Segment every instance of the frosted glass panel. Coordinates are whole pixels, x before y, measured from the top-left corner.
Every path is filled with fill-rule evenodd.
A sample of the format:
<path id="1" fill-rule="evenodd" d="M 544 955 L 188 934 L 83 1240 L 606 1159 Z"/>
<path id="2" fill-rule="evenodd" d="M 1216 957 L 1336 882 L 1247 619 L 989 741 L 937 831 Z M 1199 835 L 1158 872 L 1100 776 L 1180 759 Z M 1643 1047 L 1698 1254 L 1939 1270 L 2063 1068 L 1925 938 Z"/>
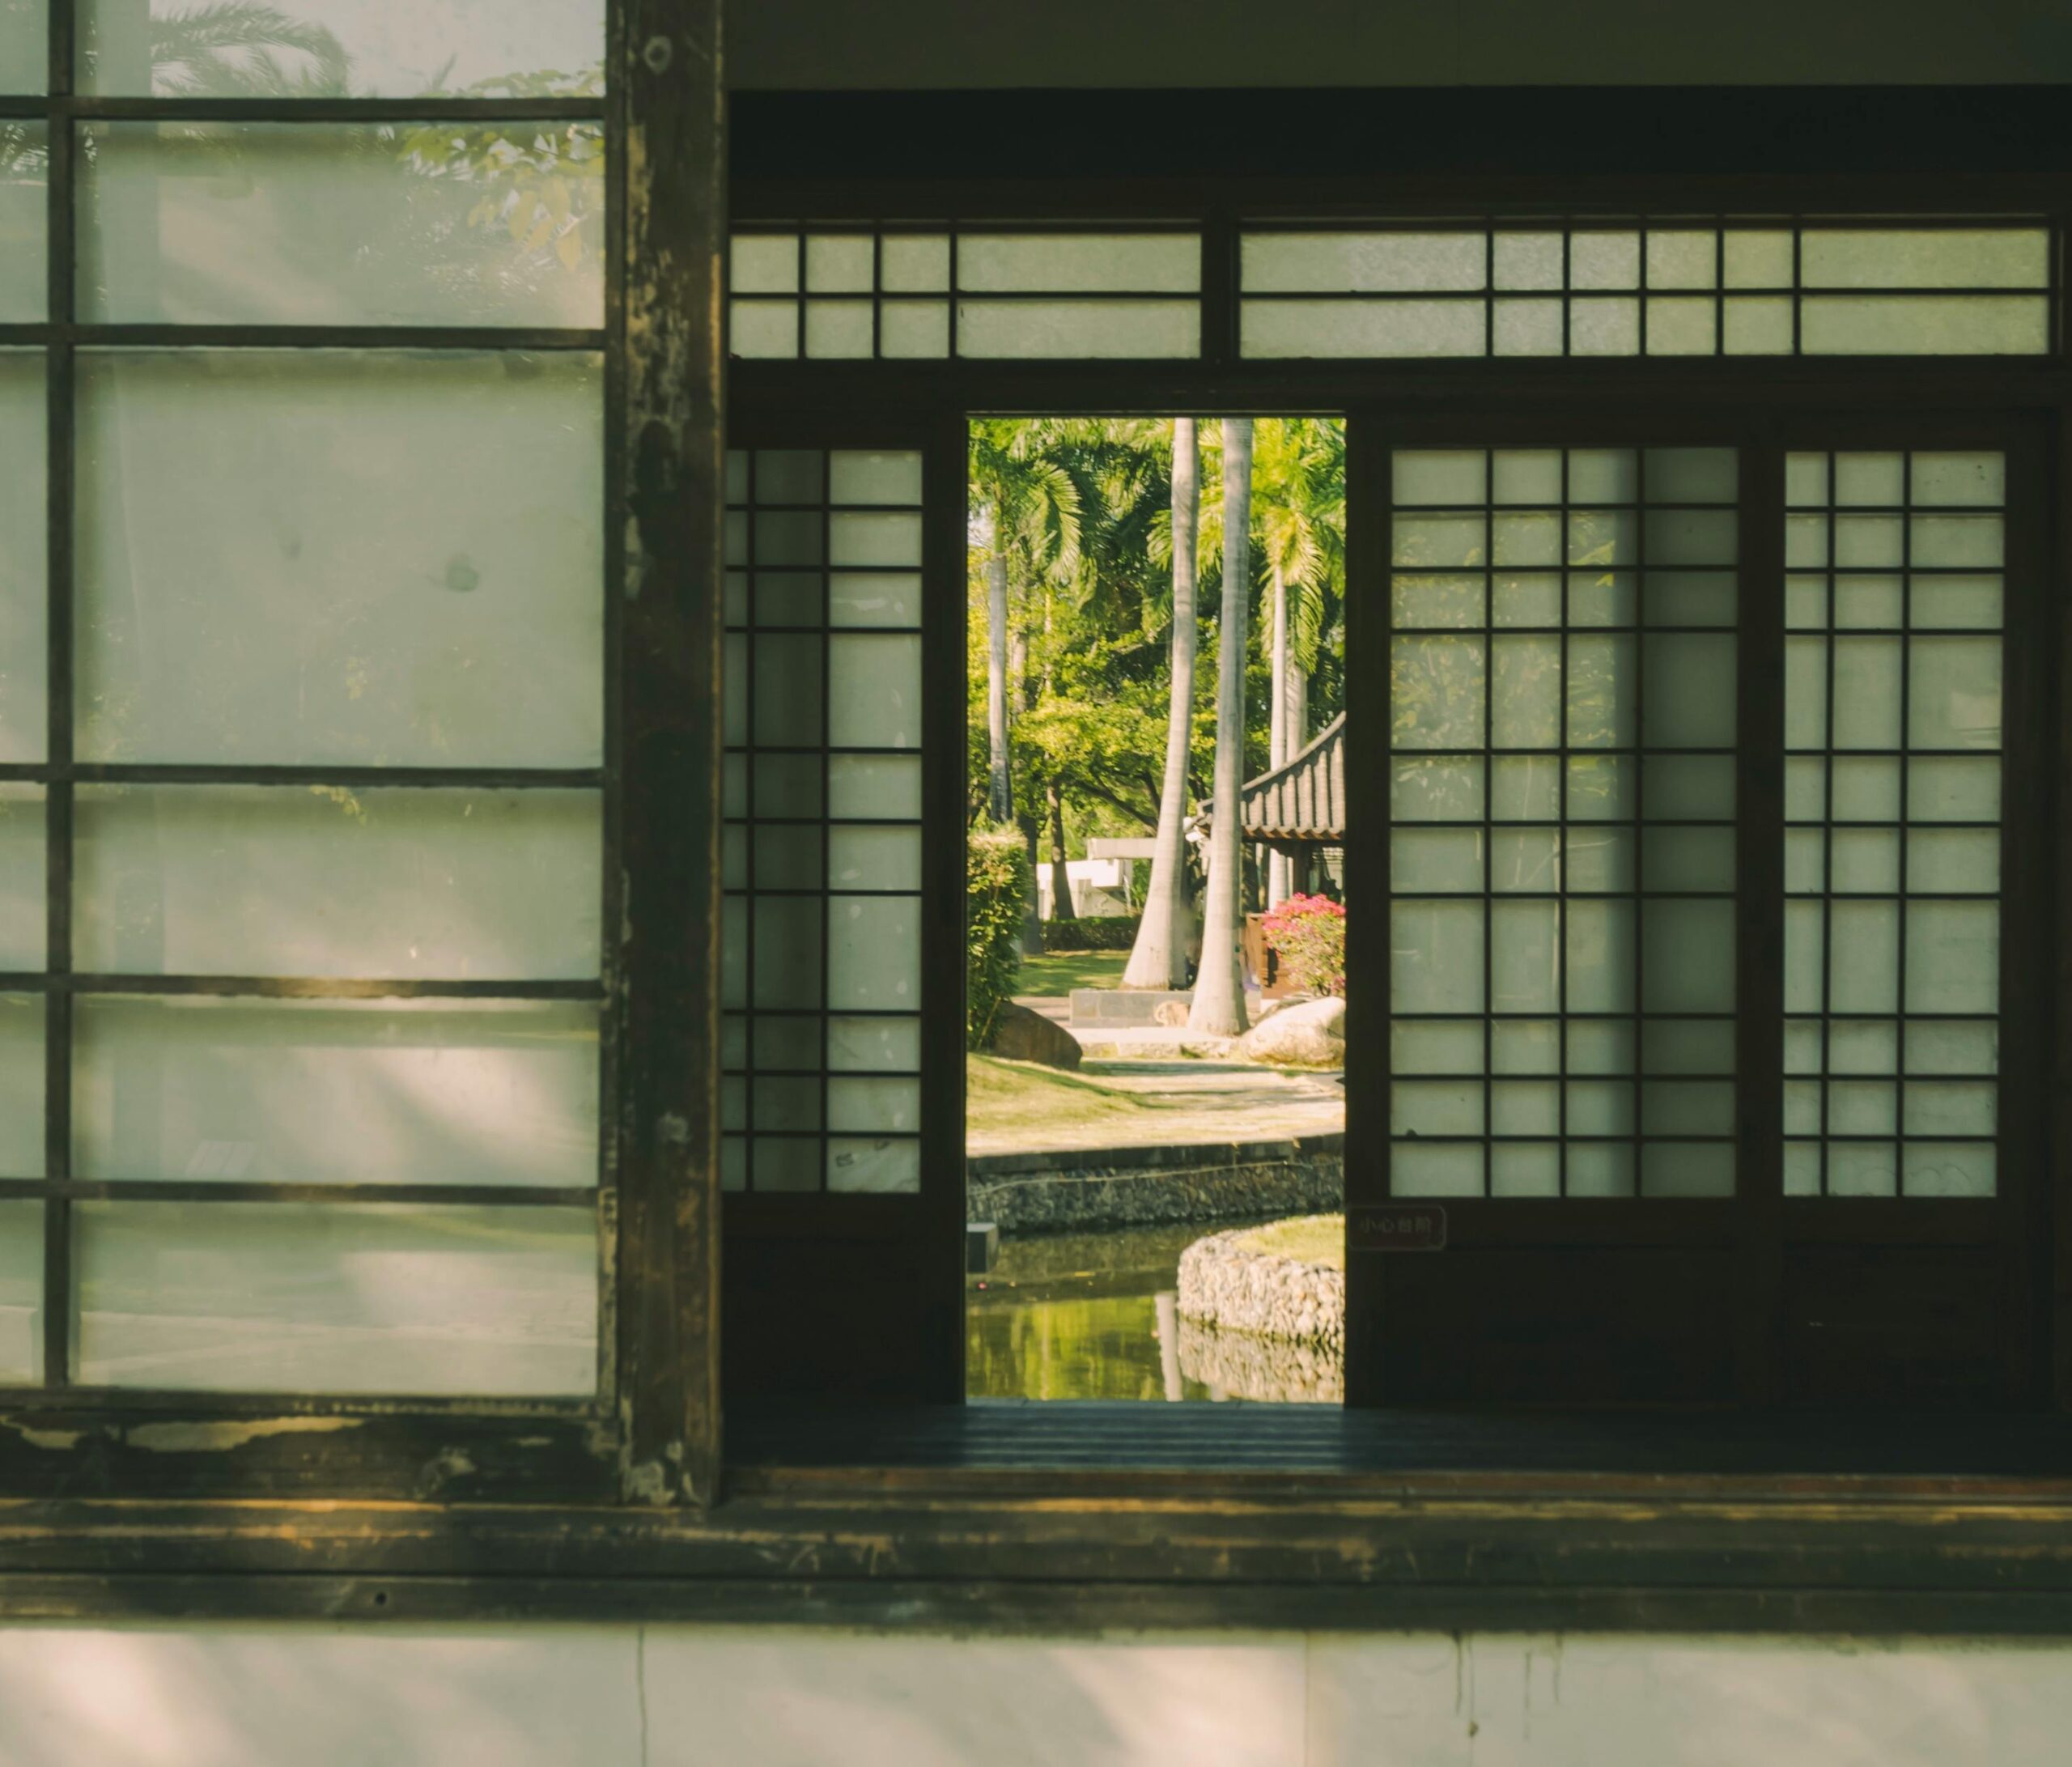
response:
<path id="1" fill-rule="evenodd" d="M 829 457 L 830 498 L 834 504 L 880 504 L 919 506 L 923 498 L 923 461 L 919 452 L 835 451 Z"/>
<path id="2" fill-rule="evenodd" d="M 726 1004 L 748 1011 L 732 1022 L 723 1055 L 728 1098 L 722 1187 L 749 1192 L 906 1191 L 919 1188 L 922 762 L 919 755 L 843 751 L 920 748 L 921 635 L 923 460 L 915 451 L 764 450 L 728 478 L 728 498 L 762 563 L 776 546 L 789 567 L 754 573 L 757 618 L 829 624 L 824 677 L 820 635 L 737 632 L 733 677 L 754 679 L 755 715 L 729 727 L 730 757 L 755 787 L 728 794 L 725 814 L 736 819 L 726 830 L 734 854 L 721 940 Z M 775 752 L 820 740 L 823 722 L 832 752 Z"/>
<path id="3" fill-rule="evenodd" d="M 598 1263 L 595 1215 L 579 1209 L 116 1203 L 81 1204 L 74 1214 L 79 1262 L 79 1378 L 84 1384 L 180 1390 L 534 1397 L 587 1395 L 596 1384 Z"/>
<path id="4" fill-rule="evenodd" d="M 91 760 L 562 766 L 595 764 L 602 756 L 602 376 L 595 357 L 188 352 L 80 357 L 79 752 Z M 522 462 L 495 440 L 523 436 Z"/>
<path id="5" fill-rule="evenodd" d="M 44 793 L 40 787 L 0 784 L 0 971 L 37 971 L 44 967 L 47 920 Z"/>
<path id="6" fill-rule="evenodd" d="M 36 1178 L 45 1174 L 45 1002 L 40 996 L 0 995 L 0 1177 Z"/>
<path id="7" fill-rule="evenodd" d="M 1807 296 L 1802 304 L 1802 349 L 1807 354 L 1853 355 L 1904 355 L 2042 354 L 2049 346 L 2049 304 L 2044 296 L 1952 295 L 1887 297 Z"/>
<path id="8" fill-rule="evenodd" d="M 728 349 L 731 356 L 747 359 L 783 359 L 797 357 L 800 347 L 800 311 L 792 303 L 736 299 L 728 303 Z"/>
<path id="9" fill-rule="evenodd" d="M 47 680 L 46 472 L 48 416 L 42 357 L 36 353 L 0 350 L 0 762 L 32 762 L 44 759 L 47 744 Z"/>
<path id="10" fill-rule="evenodd" d="M 918 748 L 921 739 L 921 639 L 917 634 L 881 636 L 843 635 L 831 638 L 829 675 L 829 740 L 838 747 Z"/>
<path id="11" fill-rule="evenodd" d="M 78 796 L 74 962 L 84 972 L 444 979 L 595 979 L 599 967 L 600 801 L 592 792 L 210 787 L 83 787 Z"/>
<path id="12" fill-rule="evenodd" d="M 919 907 L 916 898 L 873 898 L 835 895 L 830 899 L 828 1001 L 834 1009 L 916 1009 L 919 1004 Z"/>
<path id="13" fill-rule="evenodd" d="M 1999 228 L 1805 230 L 1801 237 L 1801 274 L 1808 288 L 1892 288 L 2044 287 L 2048 282 L 2049 233 L 2045 229 Z"/>
<path id="14" fill-rule="evenodd" d="M 1094 297 L 1069 300 L 962 300 L 957 308 L 957 343 L 959 355 L 975 359 L 1163 359 L 1196 355 L 1199 350 L 1199 312 L 1197 301 L 1115 299 Z"/>
<path id="15" fill-rule="evenodd" d="M 1690 627 L 1734 622 L 1738 456 L 1733 449 L 1401 450 L 1392 455 L 1391 907 L 1391 1051 L 1396 1074 L 1452 1077 L 1402 1081 L 1393 1097 L 1392 1183 L 1404 1195 L 1700 1196 L 1733 1193 L 1733 1150 L 1692 1139 L 1733 1132 L 1735 1051 L 1736 639 Z M 1637 236 L 1606 236 L 1594 274 L 1609 287 L 1638 272 Z M 1656 1090 L 1646 1122 L 1636 1124 L 1634 1083 L 1645 1052 L 1650 1072 L 1704 1075 L 1707 1083 Z M 1699 257 L 1665 248 L 1684 276 L 1705 274 Z M 1444 1135 L 1483 1144 L 1457 1149 L 1425 1145 Z"/>
<path id="16" fill-rule="evenodd" d="M 282 88 L 299 97 L 416 96 L 430 91 L 597 90 L 604 53 L 604 0 L 441 0 L 431 6 L 410 0 L 272 0 L 267 23 L 253 33 L 203 35 L 210 47 L 184 52 L 176 24 L 199 10 L 189 0 L 78 0 L 83 49 L 82 89 L 101 93 L 223 96 L 268 96 Z"/>
<path id="17" fill-rule="evenodd" d="M 41 1378 L 42 1340 L 43 1204 L 32 1201 L 0 1201 L 0 1385 L 34 1384 Z"/>
<path id="18" fill-rule="evenodd" d="M 921 764 L 919 760 L 883 756 L 834 755 L 828 761 L 828 800 L 830 813 L 851 818 L 886 819 L 918 819 L 921 814 Z"/>
<path id="19" fill-rule="evenodd" d="M 1246 236 L 1242 250 L 1242 285 L 1247 292 L 1477 291 L 1485 286 L 1485 241 L 1475 233 L 1403 233 L 1259 234 Z"/>
<path id="20" fill-rule="evenodd" d="M 0 0 L 0 93 L 26 95 L 43 93 L 47 88 L 49 57 L 47 34 L 48 0 Z"/>
<path id="21" fill-rule="evenodd" d="M 1201 242 L 1195 234 L 1151 235 L 964 234 L 957 241 L 957 275 L 959 289 L 967 292 L 1013 291 L 1176 292 L 1196 291 L 1199 286 Z"/>
<path id="22" fill-rule="evenodd" d="M 1646 231 L 1595 226 L 1560 231 L 1471 226 L 1418 230 L 1246 234 L 1242 240 L 1242 353 L 1249 357 L 1572 356 L 2047 353 L 2049 232 L 2037 227 L 1870 229 L 1706 227 L 1688 224 Z"/>
<path id="23" fill-rule="evenodd" d="M 1996 1168 L 1990 1138 L 1997 1126 L 1997 1009 L 2000 990 L 2000 768 L 2002 638 L 1951 633 L 1950 627 L 1998 625 L 2004 460 L 1998 453 L 1905 455 L 1887 451 L 1790 457 L 1787 496 L 1801 508 L 1833 502 L 1836 512 L 1794 516 L 1801 557 L 1829 571 L 1794 578 L 1797 652 L 1786 680 L 1787 791 L 1787 905 L 1786 996 L 1793 1010 L 1879 1014 L 1875 1020 L 1809 1021 L 1796 1030 L 1794 1072 L 1845 1077 L 1786 1099 L 1792 1195 L 1990 1196 Z M 1896 1073 L 1904 1047 L 1907 1073 L 1932 1077 L 1904 1091 L 1853 1077 Z M 1909 1022 L 1892 1014 L 1979 1014 L 1974 1021 Z M 1866 637 L 1845 630 L 1874 623 L 1896 629 L 1893 636 Z"/>
<path id="24" fill-rule="evenodd" d="M 79 288 L 83 319 L 135 323 L 598 326 L 603 325 L 604 155 L 598 124 L 88 124 L 79 164 L 82 206 Z"/>
<path id="25" fill-rule="evenodd" d="M 834 1193 L 915 1193 L 920 1190 L 920 1144 L 911 1139 L 847 1137 L 831 1136 L 827 1145 L 827 1188 Z"/>
<path id="26" fill-rule="evenodd" d="M 11 121 L 0 129 L 0 322 L 38 322 L 47 316 L 48 132 L 41 123 Z M 0 17 L 0 76 L 6 71 L 6 19 Z M 0 79 L 0 91 L 19 91 Z M 43 78 L 40 69 L 36 77 L 40 89 Z"/>
<path id="27" fill-rule="evenodd" d="M 916 1072 L 921 1063 L 920 1023 L 916 1018 L 834 1017 L 828 1021 L 828 1057 L 830 1071 L 839 1073 Z"/>
<path id="28" fill-rule="evenodd" d="M 533 1185 L 578 1188 L 596 1182 L 598 1124 L 597 1009 L 591 1005 L 523 1002 L 323 1002 L 83 997 L 76 1007 L 73 1144 L 75 1175 L 112 1179 L 216 1179 L 241 1182 Z"/>
<path id="29" fill-rule="evenodd" d="M 921 886 L 922 846 L 919 828 L 837 826 L 828 832 L 828 885 L 839 890 L 918 891 Z"/>
<path id="30" fill-rule="evenodd" d="M 1401 299 L 1375 302 L 1281 300 L 1247 300 L 1242 304 L 1242 354 L 1258 359 L 1461 357 L 1482 355 L 1486 321 L 1480 301 Z"/>

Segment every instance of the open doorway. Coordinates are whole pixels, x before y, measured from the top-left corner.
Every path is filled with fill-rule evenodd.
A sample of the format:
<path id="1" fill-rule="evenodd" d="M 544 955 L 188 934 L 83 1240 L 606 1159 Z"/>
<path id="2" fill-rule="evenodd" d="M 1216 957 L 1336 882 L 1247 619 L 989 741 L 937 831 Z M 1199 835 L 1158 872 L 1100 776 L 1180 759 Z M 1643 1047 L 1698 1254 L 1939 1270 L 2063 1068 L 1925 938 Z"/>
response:
<path id="1" fill-rule="evenodd" d="M 1333 417 L 981 418 L 970 424 L 968 462 L 966 1393 L 973 1399 L 1340 1402 L 1344 1395 L 1345 425 Z"/>

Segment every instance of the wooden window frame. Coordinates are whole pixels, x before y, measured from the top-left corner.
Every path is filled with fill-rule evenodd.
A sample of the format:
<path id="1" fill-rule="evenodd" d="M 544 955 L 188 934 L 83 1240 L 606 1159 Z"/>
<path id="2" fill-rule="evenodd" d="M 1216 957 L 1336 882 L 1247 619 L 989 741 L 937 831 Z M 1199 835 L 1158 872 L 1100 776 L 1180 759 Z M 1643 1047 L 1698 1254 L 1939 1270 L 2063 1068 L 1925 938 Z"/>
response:
<path id="1" fill-rule="evenodd" d="M 7 1616 L 771 1620 L 1079 1631 L 1114 1625 L 2059 1633 L 2072 1629 L 2072 1459 L 2048 1476 L 1526 1472 L 1072 1474 L 869 1469 L 788 1475 L 781 1467 L 723 1482 L 719 1352 L 718 1110 L 720 329 L 714 271 L 727 197 L 715 0 L 612 0 L 609 102 L 620 250 L 609 282 L 607 583 L 624 592 L 611 663 L 615 719 L 609 833 L 624 877 L 624 913 L 606 958 L 617 1233 L 612 1241 L 620 1383 L 616 1406 L 553 1420 L 526 1405 L 180 1405 L 0 1412 L 0 1614 Z M 1033 196 L 1025 188 L 917 185 L 895 193 L 914 218 L 1199 215 L 1204 221 L 1205 350 L 1198 362 L 1083 366 L 826 362 L 738 366 L 732 396 L 757 422 L 890 414 L 928 424 L 975 411 L 1333 411 L 1370 405 L 1430 414 L 1467 393 L 1515 411 L 1703 401 L 1752 414 L 1783 399 L 1902 417 L 1910 410 L 1987 410 L 2048 427 L 2057 511 L 2072 507 L 2072 387 L 2061 350 L 2047 359 L 1798 360 L 1772 374 L 1743 359 L 1445 363 L 1243 363 L 1236 359 L 1237 217 L 1533 214 L 2023 212 L 2060 218 L 2072 208 L 2066 167 L 1919 174 L 1895 146 L 1886 164 L 1802 175 L 1773 151 L 1763 122 L 1795 101 L 1773 93 L 1740 100 L 1743 142 L 1768 138 L 1773 168 L 1677 180 L 1607 179 L 1573 167 L 1523 180 L 1482 164 L 1273 185 L 1222 168 L 1219 182 L 1065 181 Z M 886 189 L 822 181 L 737 187 L 744 215 L 867 220 L 885 209 Z M 2049 1128 L 2059 1194 L 2072 1159 L 2072 988 L 2052 1001 Z M 2054 690 L 2072 666 L 2072 539 L 2061 518 L 2050 535 Z M 2072 830 L 2061 819 L 2044 911 L 2054 930 L 2072 920 Z M 2050 1222 L 2061 1322 L 2072 1312 L 2072 1208 Z M 53 41 L 53 98 L 45 113 L 113 113 L 70 96 L 70 42 Z M 2049 699 L 2053 776 L 2072 750 L 2062 695 Z M 2053 1391 L 2072 1409 L 2072 1331 L 2060 1330 Z M 1535 163 L 1530 130 L 1515 132 L 1516 164 Z M 69 244 L 54 205 L 53 277 Z M 830 138 L 855 104 L 826 105 Z M 1936 95 L 1910 96 L 1900 113 L 1920 116 Z"/>

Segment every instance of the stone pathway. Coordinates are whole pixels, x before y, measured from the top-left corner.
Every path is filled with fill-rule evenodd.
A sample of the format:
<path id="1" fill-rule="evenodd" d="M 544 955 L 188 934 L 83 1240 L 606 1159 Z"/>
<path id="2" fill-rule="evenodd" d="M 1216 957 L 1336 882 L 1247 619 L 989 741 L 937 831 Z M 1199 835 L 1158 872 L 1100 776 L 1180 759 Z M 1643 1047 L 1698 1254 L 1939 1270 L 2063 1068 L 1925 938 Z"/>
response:
<path id="1" fill-rule="evenodd" d="M 1343 1085 L 1336 1074 L 1284 1073 L 1248 1064 L 1208 1060 L 1089 1060 L 1078 1071 L 1079 1077 L 1132 1094 L 1149 1108 L 1142 1116 L 1121 1123 L 1066 1123 L 967 1136 L 967 1152 L 973 1154 L 1116 1146 L 1259 1141 L 1343 1132 L 1344 1113 Z"/>

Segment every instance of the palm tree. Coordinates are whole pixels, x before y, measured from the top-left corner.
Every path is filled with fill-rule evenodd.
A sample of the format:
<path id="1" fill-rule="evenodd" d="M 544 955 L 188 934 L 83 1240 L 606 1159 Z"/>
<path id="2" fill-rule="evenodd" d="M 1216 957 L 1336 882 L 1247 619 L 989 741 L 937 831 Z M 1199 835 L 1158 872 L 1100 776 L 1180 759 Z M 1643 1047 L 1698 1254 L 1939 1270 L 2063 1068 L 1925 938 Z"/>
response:
<path id="1" fill-rule="evenodd" d="M 1123 988 L 1172 990 L 1184 987 L 1186 978 L 1185 821 L 1197 631 L 1195 599 L 1199 510 L 1199 453 L 1195 418 L 1174 420 L 1171 478 L 1171 622 L 1169 711 L 1166 757 L 1151 874 L 1142 919 L 1121 983 Z"/>
<path id="2" fill-rule="evenodd" d="M 150 19 L 152 89 L 162 96 L 347 96 L 349 57 L 335 35 L 325 27 L 291 19 L 275 6 L 240 0 L 219 0 L 183 11 L 161 13 Z"/>
<path id="3" fill-rule="evenodd" d="M 1327 419 L 1264 419 L 1257 427 L 1255 510 L 1269 582 L 1271 661 L 1269 767 L 1282 767 L 1307 741 L 1307 688 L 1332 601 L 1343 594 L 1344 507 L 1343 427 Z M 1276 907 L 1292 893 L 1291 865 L 1287 856 L 1276 852 L 1269 862 L 1267 906 Z"/>
<path id="4" fill-rule="evenodd" d="M 1238 942 L 1242 877 L 1240 801 L 1244 767 L 1247 617 L 1251 575 L 1250 521 L 1253 420 L 1231 418 L 1223 423 L 1223 571 L 1221 614 L 1219 626 L 1216 739 L 1211 839 L 1201 959 L 1189 1017 L 1189 1029 L 1204 1034 L 1234 1037 L 1247 1028 Z"/>

